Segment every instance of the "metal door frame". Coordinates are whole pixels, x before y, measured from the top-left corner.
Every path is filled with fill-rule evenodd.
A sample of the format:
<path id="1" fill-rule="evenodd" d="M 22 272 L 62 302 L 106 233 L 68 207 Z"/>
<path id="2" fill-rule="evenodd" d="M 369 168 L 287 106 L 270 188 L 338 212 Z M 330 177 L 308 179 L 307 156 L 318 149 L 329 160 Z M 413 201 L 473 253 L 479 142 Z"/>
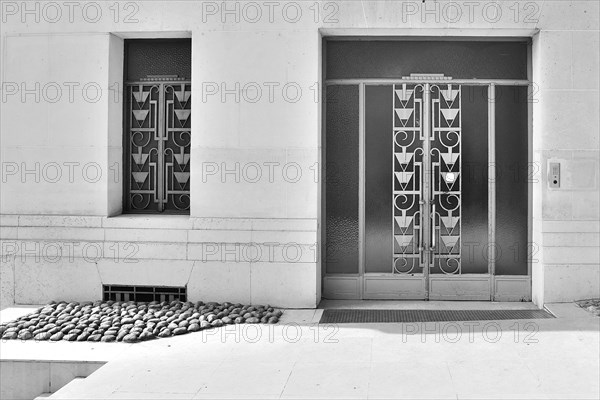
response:
<path id="1" fill-rule="evenodd" d="M 324 86 L 346 85 L 358 85 L 359 91 L 359 241 L 359 269 L 358 274 L 348 274 L 324 275 L 324 282 L 345 282 L 340 285 L 342 291 L 346 290 L 345 294 L 350 294 L 355 286 L 357 293 L 356 299 L 403 299 L 428 300 L 430 279 L 423 272 L 423 276 L 405 280 L 413 280 L 418 282 L 424 289 L 427 284 L 427 292 L 422 296 L 412 294 L 386 291 L 386 288 L 397 288 L 397 285 L 387 283 L 399 279 L 391 273 L 366 273 L 365 268 L 365 178 L 366 174 L 365 153 L 365 86 L 385 86 L 403 84 L 437 84 L 441 82 L 432 76 L 421 75 L 420 77 L 404 77 L 400 79 L 333 79 L 325 80 Z M 532 91 L 532 82 L 528 80 L 484 79 L 444 79 L 442 83 L 450 83 L 463 86 L 488 86 L 488 152 L 489 174 L 495 174 L 495 100 L 496 86 L 520 86 L 527 87 Z M 460 279 L 484 282 L 488 287 L 487 294 L 476 295 L 472 298 L 466 296 L 455 300 L 498 300 L 496 290 L 496 280 L 504 280 L 509 284 L 514 281 L 521 282 L 525 279 L 528 289 L 528 295 L 520 300 L 531 300 L 531 259 L 527 259 L 527 275 L 519 276 L 495 276 L 495 257 L 494 246 L 489 246 L 488 269 L 488 274 L 461 274 Z M 496 205 L 496 181 L 488 178 L 488 243 L 495 243 Z M 531 181 L 528 185 L 528 239 L 531 234 Z M 530 143 L 532 134 L 531 123 L 531 104 L 528 104 L 528 135 Z M 367 286 L 371 285 L 384 287 L 381 293 L 375 293 Z M 528 162 L 531 162 L 531 146 L 528 150 Z"/>

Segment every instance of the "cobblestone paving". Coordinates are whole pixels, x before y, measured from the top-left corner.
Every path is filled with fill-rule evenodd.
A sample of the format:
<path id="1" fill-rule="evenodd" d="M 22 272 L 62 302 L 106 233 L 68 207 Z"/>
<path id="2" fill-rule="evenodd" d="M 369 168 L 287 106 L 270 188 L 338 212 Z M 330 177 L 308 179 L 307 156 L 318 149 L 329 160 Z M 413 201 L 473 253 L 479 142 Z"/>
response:
<path id="1" fill-rule="evenodd" d="M 30 314 L 4 325 L 0 325 L 0 336 L 4 339 L 65 341 L 118 342 L 122 341 L 129 343 L 184 334 L 229 324 L 258 323 L 276 324 L 283 313 L 269 306 L 252 306 L 228 303 L 196 303 L 176 301 L 170 302 L 133 302 L 97 301 L 80 303 L 74 302 L 65 302 L 51 303 Z"/>
<path id="2" fill-rule="evenodd" d="M 585 309 L 591 313 L 597 316 L 600 316 L 600 299 L 588 299 L 586 300 L 581 300 L 576 302 L 579 306 Z"/>

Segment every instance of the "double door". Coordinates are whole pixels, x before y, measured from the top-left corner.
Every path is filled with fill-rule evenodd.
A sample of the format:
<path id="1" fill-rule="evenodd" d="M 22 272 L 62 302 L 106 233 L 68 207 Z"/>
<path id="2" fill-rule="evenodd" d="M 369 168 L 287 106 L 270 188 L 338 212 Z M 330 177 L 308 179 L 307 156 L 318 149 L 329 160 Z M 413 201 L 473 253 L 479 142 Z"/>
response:
<path id="1" fill-rule="evenodd" d="M 513 110 L 527 108 L 526 102 L 519 103 L 519 88 L 508 88 L 498 93 L 494 84 L 464 84 L 439 75 L 429 82 L 421 78 L 413 83 L 410 79 L 391 84 L 364 85 L 364 129 L 362 142 L 364 147 L 364 189 L 362 246 L 363 298 L 451 299 L 468 300 L 493 300 L 498 277 L 497 264 L 502 272 L 510 270 L 527 276 L 527 148 L 526 111 L 518 116 Z M 507 120 L 496 121 L 497 111 Z M 497 138 L 497 127 L 503 137 Z M 504 193 L 496 193 L 499 186 Z M 498 225 L 497 215 L 502 219 Z"/>
<path id="2" fill-rule="evenodd" d="M 462 133 L 461 86 L 450 83 L 433 83 L 410 84 L 404 83 L 393 86 L 393 132 L 392 136 L 393 158 L 392 210 L 393 252 L 393 273 L 403 275 L 422 274 L 426 285 L 423 292 L 427 293 L 431 274 L 461 275 L 462 187 L 461 165 Z"/>
<path id="3" fill-rule="evenodd" d="M 327 120 L 326 233 L 324 293 L 326 297 L 376 299 L 523 300 L 530 299 L 530 266 L 535 256 L 535 244 L 528 242 L 528 194 L 534 165 L 528 162 L 528 107 L 526 86 L 504 85 L 500 88 L 493 83 L 455 80 L 435 75 L 435 79 L 411 78 L 390 82 L 363 82 L 356 87 L 349 84 L 328 87 Z M 356 142 L 351 133 L 356 125 L 358 133 Z"/>

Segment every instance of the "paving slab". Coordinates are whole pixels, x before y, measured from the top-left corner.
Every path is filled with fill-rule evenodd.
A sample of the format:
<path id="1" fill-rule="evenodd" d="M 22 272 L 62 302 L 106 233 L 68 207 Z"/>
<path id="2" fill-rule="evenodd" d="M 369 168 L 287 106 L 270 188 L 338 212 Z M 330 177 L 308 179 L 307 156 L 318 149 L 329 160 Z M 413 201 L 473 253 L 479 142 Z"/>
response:
<path id="1" fill-rule="evenodd" d="M 105 365 L 86 378 L 72 382 L 53 394 L 49 399 L 113 399 L 294 398 L 441 398 L 463 399 L 504 398 L 537 399 L 560 398 L 597 399 L 600 395 L 597 378 L 600 374 L 600 319 L 572 304 L 548 304 L 547 309 L 556 315 L 556 319 L 422 323 L 318 324 L 321 310 L 287 310 L 278 325 L 238 325 L 130 345 L 119 343 L 93 343 L 86 356 L 103 353 L 112 355 Z M 39 343 L 30 345 L 26 342 L 11 341 L 0 344 L 3 351 L 6 345 L 13 354 L 23 351 L 31 356 L 37 350 L 44 355 L 44 347 L 73 343 Z M 502 304 L 519 309 L 531 309 L 531 303 L 480 303 L 470 309 L 502 308 Z M 431 308 L 453 309 L 456 305 L 429 304 Z M 391 302 L 391 307 L 406 307 Z"/>

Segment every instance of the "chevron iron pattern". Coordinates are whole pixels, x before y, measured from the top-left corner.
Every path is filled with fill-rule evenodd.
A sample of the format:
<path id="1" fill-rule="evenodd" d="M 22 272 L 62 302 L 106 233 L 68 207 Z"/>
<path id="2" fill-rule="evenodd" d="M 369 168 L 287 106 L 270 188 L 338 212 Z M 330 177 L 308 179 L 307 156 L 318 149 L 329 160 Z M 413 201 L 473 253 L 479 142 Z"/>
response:
<path id="1" fill-rule="evenodd" d="M 126 207 L 129 212 L 155 213 L 165 212 L 176 213 L 189 213 L 190 201 L 190 154 L 191 132 L 191 83 L 187 81 L 159 82 L 142 81 L 127 83 L 126 90 L 128 111 L 126 131 L 128 159 L 127 166 L 126 198 L 127 202 Z"/>
<path id="2" fill-rule="evenodd" d="M 419 204 L 421 197 L 420 169 L 422 164 L 422 157 L 421 137 L 422 91 L 416 90 L 416 85 L 408 84 L 394 86 L 393 91 L 394 100 L 393 147 L 393 248 L 393 258 L 392 273 L 407 274 L 422 271 L 418 270 L 420 265 L 418 243 L 418 237 L 421 228 L 419 212 Z"/>
<path id="3" fill-rule="evenodd" d="M 432 231 L 436 238 L 433 254 L 433 269 L 440 273 L 453 274 L 460 274 L 461 200 L 461 92 L 460 86 L 455 84 L 435 84 L 431 86 L 430 107 L 431 111 L 430 132 L 423 132 L 422 115 L 424 98 L 422 85 L 404 83 L 393 86 L 394 103 L 393 148 L 393 216 L 394 258 L 393 273 L 413 273 L 420 257 L 418 239 L 422 225 L 419 213 L 419 204 L 423 201 L 421 184 L 423 171 L 431 171 L 432 203 L 435 207 Z M 431 165 L 423 165 L 424 140 L 428 140 L 431 151 Z"/>
<path id="4" fill-rule="evenodd" d="M 462 132 L 461 93 L 460 86 L 455 84 L 440 84 L 433 87 L 432 94 L 433 109 L 438 111 L 437 117 L 432 120 L 433 134 L 432 147 L 433 197 L 436 213 L 434 217 L 435 223 L 435 234 L 439 236 L 433 254 L 434 270 L 439 268 L 439 272 L 447 274 L 461 274 L 461 187 L 460 172 L 461 166 L 461 136 Z"/>

